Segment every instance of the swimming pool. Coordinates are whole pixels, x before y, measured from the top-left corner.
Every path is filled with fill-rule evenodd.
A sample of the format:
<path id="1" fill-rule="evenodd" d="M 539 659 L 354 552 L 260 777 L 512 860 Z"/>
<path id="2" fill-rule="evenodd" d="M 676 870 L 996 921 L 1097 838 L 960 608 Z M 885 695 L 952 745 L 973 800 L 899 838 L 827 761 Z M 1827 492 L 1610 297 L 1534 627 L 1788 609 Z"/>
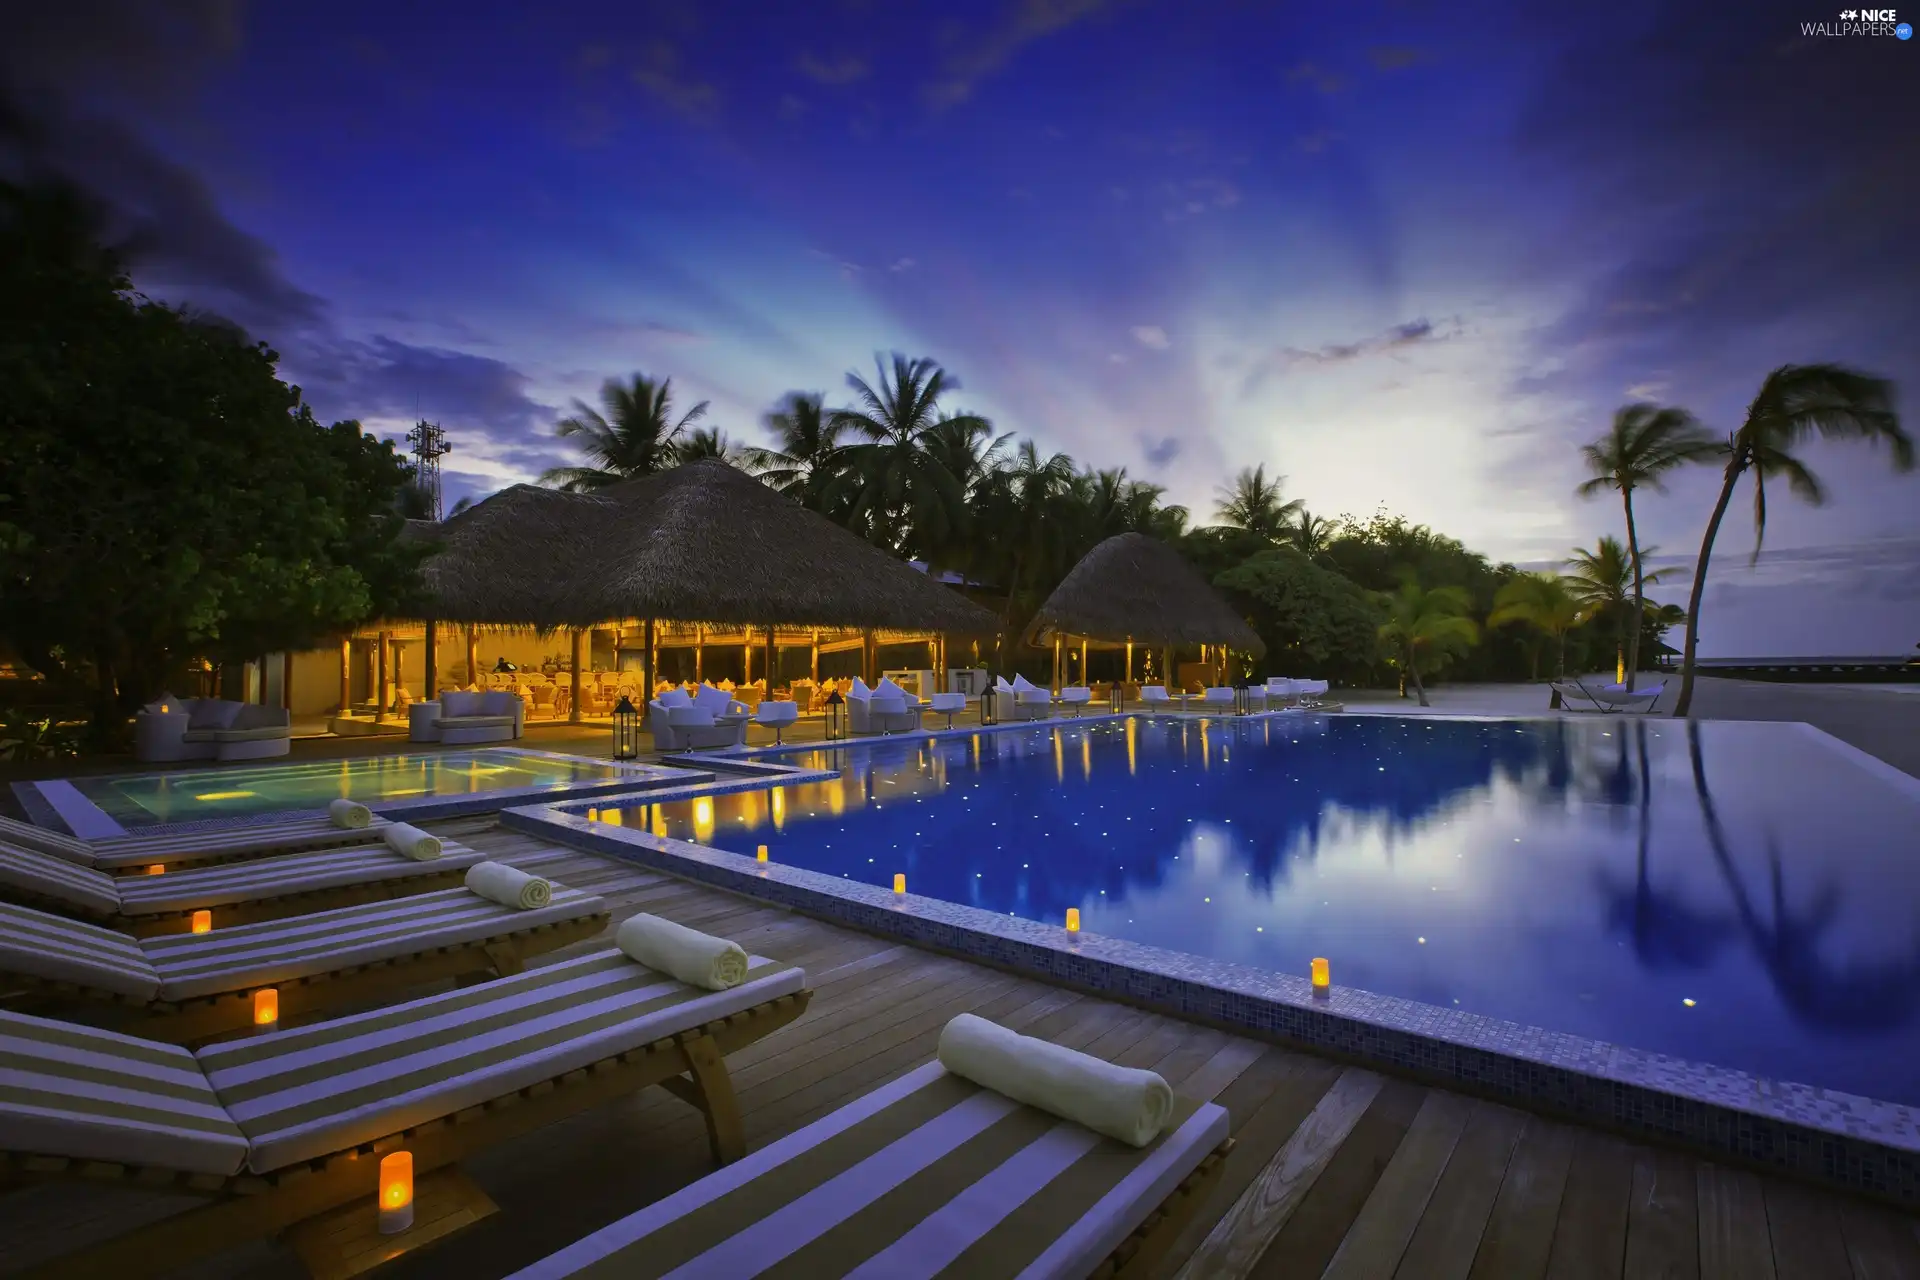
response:
<path id="1" fill-rule="evenodd" d="M 901 872 L 914 893 L 1055 924 L 1076 907 L 1088 932 L 1299 975 L 1314 955 L 1330 957 L 1335 983 L 1753 1073 L 1899 1102 L 1920 1102 L 1920 799 L 1802 725 L 1628 720 L 1467 721 L 1394 717 L 1292 717 L 1202 722 L 1134 717 L 1125 721 L 874 742 L 780 756 L 795 764 L 839 769 L 840 779 L 598 812 L 598 819 L 750 855 L 763 843 L 777 862 L 884 887 Z"/>
<path id="2" fill-rule="evenodd" d="M 653 772 L 601 761 L 500 748 L 461 752 L 436 752 L 74 779 L 71 788 L 106 817 L 125 828 L 240 818 L 281 811 L 317 809 L 340 797 L 375 804 L 508 791 L 556 791 L 596 782 L 615 783 Z"/>

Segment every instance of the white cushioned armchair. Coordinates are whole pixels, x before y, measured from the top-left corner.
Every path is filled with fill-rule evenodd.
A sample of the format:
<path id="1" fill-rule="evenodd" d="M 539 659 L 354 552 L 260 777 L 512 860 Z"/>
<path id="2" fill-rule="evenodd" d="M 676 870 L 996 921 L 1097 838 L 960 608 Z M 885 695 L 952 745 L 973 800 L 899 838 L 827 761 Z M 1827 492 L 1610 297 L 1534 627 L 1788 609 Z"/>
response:
<path id="1" fill-rule="evenodd" d="M 221 699 L 174 699 L 169 695 L 136 714 L 136 756 L 142 763 L 205 759 L 228 761 L 268 758 L 287 755 L 290 751 L 291 723 L 288 709 Z"/>
<path id="2" fill-rule="evenodd" d="M 415 704 L 410 710 L 410 740 L 459 744 L 512 740 L 523 735 L 526 703 L 514 690 L 494 690 L 483 692 L 447 690 L 434 701 Z"/>

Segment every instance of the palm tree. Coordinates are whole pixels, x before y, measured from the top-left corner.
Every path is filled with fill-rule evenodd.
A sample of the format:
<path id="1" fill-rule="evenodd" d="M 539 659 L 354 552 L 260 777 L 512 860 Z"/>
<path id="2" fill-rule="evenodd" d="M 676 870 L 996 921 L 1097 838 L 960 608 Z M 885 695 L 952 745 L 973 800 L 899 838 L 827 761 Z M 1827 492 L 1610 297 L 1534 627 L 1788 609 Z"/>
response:
<path id="1" fill-rule="evenodd" d="M 1575 549 L 1566 564 L 1571 571 L 1564 580 L 1565 587 L 1582 612 L 1582 620 L 1603 616 L 1615 623 L 1617 647 L 1616 681 L 1625 682 L 1629 633 L 1637 637 L 1646 607 L 1639 587 L 1656 584 L 1666 576 L 1664 570 L 1638 575 L 1630 562 L 1628 552 L 1619 540 L 1609 535 L 1601 537 L 1593 550 Z M 1645 553 L 1652 554 L 1658 548 L 1648 547 Z"/>
<path id="2" fill-rule="evenodd" d="M 1525 573 L 1516 576 L 1500 587 L 1494 598 L 1494 608 L 1488 619 L 1488 626 L 1500 626 L 1515 622 L 1530 626 L 1556 643 L 1556 678 L 1565 678 L 1566 635 L 1582 620 L 1582 610 L 1559 575 L 1550 573 Z M 1532 676 L 1537 679 L 1537 647 Z"/>
<path id="3" fill-rule="evenodd" d="M 1466 591 L 1458 587 L 1422 588 L 1411 573 L 1403 578 L 1399 591 L 1380 595 L 1388 620 L 1378 627 L 1379 639 L 1392 647 L 1397 662 L 1412 681 L 1421 707 L 1430 706 L 1419 671 L 1423 663 L 1431 663 L 1434 670 L 1447 655 L 1463 651 L 1478 640 L 1478 627 L 1468 615 L 1469 601 Z"/>
<path id="4" fill-rule="evenodd" d="M 1304 507 L 1303 500 L 1282 501 L 1282 493 L 1285 477 L 1266 478 L 1263 465 L 1242 469 L 1231 485 L 1218 488 L 1217 515 L 1225 524 L 1247 530 L 1270 541 L 1278 541 L 1289 523 Z"/>
<path id="5" fill-rule="evenodd" d="M 1331 544 L 1340 527 L 1337 521 L 1314 516 L 1304 505 L 1300 505 L 1284 531 L 1288 542 L 1303 554 L 1312 557 L 1324 552 Z"/>
<path id="6" fill-rule="evenodd" d="M 702 459 L 716 459 L 738 467 L 744 461 L 744 451 L 733 443 L 720 428 L 713 427 L 695 429 L 678 438 L 673 448 L 674 463 L 681 464 Z"/>
<path id="7" fill-rule="evenodd" d="M 1012 464 L 997 474 L 982 504 L 983 519 L 982 538 L 991 538 L 999 557 L 1004 557 L 1006 588 L 1005 624 L 1010 630 L 1020 585 L 1037 564 L 1045 571 L 1058 559 L 1066 520 L 1061 520 L 1061 506 L 1076 477 L 1072 458 L 1060 452 L 1042 458 L 1033 440 L 1023 440 L 1015 452 Z"/>
<path id="8" fill-rule="evenodd" d="M 670 468 L 680 461 L 675 450 L 679 436 L 706 413 L 708 402 L 702 401 L 675 421 L 671 414 L 671 378 L 656 382 L 637 372 L 625 386 L 617 379 L 607 379 L 599 393 L 604 414 L 576 398 L 573 403 L 574 413 L 555 424 L 556 437 L 575 439 L 593 465 L 553 467 L 541 475 L 541 482 L 575 492 L 590 491 L 624 479 L 647 475 Z"/>
<path id="9" fill-rule="evenodd" d="M 1685 409 L 1634 402 L 1615 411 L 1608 435 L 1583 447 L 1582 455 L 1592 476 L 1575 490 L 1584 499 L 1611 488 L 1621 494 L 1625 513 L 1628 551 L 1633 577 L 1633 596 L 1637 613 L 1644 602 L 1643 557 L 1638 543 L 1632 496 L 1637 488 L 1665 489 L 1661 478 L 1669 471 L 1717 451 L 1718 445 Z M 1626 689 L 1633 689 L 1638 669 L 1640 630 L 1635 627 L 1627 642 L 1623 679 Z"/>
<path id="10" fill-rule="evenodd" d="M 821 512 L 829 512 L 828 495 L 844 465 L 840 441 L 845 429 L 824 406 L 822 395 L 791 391 L 762 421 L 775 440 L 773 448 L 755 447 L 743 451 L 744 466 L 770 487 L 798 500 L 804 507 Z"/>
<path id="11" fill-rule="evenodd" d="M 959 385 L 930 358 L 912 359 L 893 353 L 891 375 L 882 359 L 876 356 L 877 387 L 852 372 L 846 376 L 857 406 L 834 412 L 832 420 L 862 441 L 845 447 L 854 486 L 853 518 L 875 543 L 900 550 L 915 542 L 936 546 L 953 538 L 966 521 L 965 495 L 959 481 L 929 449 L 930 437 L 941 419 L 938 413 L 938 398 Z M 945 421 L 978 424 L 990 431 L 984 419 L 966 413 Z"/>
<path id="12" fill-rule="evenodd" d="M 1673 714 L 1681 717 L 1688 713 L 1694 681 L 1701 605 L 1712 548 L 1722 520 L 1741 476 L 1750 469 L 1755 475 L 1754 521 L 1756 536 L 1753 558 L 1757 560 L 1764 536 L 1766 516 L 1765 485 L 1769 478 L 1784 479 L 1790 490 L 1815 506 L 1824 500 L 1824 490 L 1813 472 L 1789 450 L 1816 434 L 1826 439 L 1888 444 L 1894 471 L 1909 472 L 1914 465 L 1914 445 L 1899 423 L 1891 382 L 1835 364 L 1784 365 L 1770 372 L 1748 408 L 1744 422 L 1726 443 L 1723 485 L 1704 533 L 1691 589 L 1680 693 Z"/>

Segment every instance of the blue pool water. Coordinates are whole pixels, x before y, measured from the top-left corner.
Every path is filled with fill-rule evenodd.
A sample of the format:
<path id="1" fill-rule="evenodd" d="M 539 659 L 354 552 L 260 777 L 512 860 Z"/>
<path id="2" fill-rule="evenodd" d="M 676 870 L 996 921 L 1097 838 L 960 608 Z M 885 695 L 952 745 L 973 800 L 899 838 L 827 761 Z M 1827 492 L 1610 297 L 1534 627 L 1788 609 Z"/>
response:
<path id="1" fill-rule="evenodd" d="M 333 799 L 347 797 L 364 803 L 459 795 L 519 788 L 554 788 L 618 779 L 624 772 L 610 764 L 589 760 L 539 756 L 497 749 L 407 754 L 341 760 L 230 766 L 208 769 L 73 780 L 81 795 L 126 828 L 325 807 Z"/>
<path id="2" fill-rule="evenodd" d="M 1339 716 L 1202 722 L 1158 719 L 1050 726 L 942 739 L 894 739 L 790 754 L 794 763 L 840 770 L 839 780 L 600 813 L 606 819 L 750 855 L 763 842 L 777 861 L 885 887 L 903 871 L 913 892 L 1056 924 L 1078 906 L 1086 931 L 1301 975 L 1314 955 L 1330 957 L 1334 982 L 1780 1078 L 1920 1105 L 1920 798 L 1797 725 L 1633 720 L 1476 721 Z"/>

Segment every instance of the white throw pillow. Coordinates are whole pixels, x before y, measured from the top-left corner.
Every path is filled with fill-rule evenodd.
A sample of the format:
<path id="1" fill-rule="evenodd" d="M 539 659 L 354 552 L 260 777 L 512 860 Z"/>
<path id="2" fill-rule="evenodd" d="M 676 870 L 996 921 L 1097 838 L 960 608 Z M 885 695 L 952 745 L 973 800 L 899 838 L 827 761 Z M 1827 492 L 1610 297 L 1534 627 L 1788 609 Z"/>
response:
<path id="1" fill-rule="evenodd" d="M 239 702 L 216 699 L 199 699 L 190 704 L 189 730 L 225 730 L 231 728 L 243 705 Z"/>
<path id="2" fill-rule="evenodd" d="M 1023 674 L 1016 674 L 1012 687 L 1016 691 L 1029 691 L 1037 688 L 1028 681 Z"/>
<path id="3" fill-rule="evenodd" d="M 483 694 L 453 690 L 442 692 L 439 698 L 442 718 L 469 717 L 479 715 Z"/>
<path id="4" fill-rule="evenodd" d="M 876 686 L 874 691 L 876 695 L 898 696 L 903 699 L 907 696 L 905 690 L 890 678 L 885 678 Z"/>
<path id="5" fill-rule="evenodd" d="M 861 677 L 857 676 L 852 679 L 849 695 L 862 698 L 870 698 L 873 692 Z"/>
<path id="6" fill-rule="evenodd" d="M 733 699 L 729 693 L 710 685 L 703 684 L 691 700 L 691 705 L 716 716 L 725 713 L 731 706 Z"/>
<path id="7" fill-rule="evenodd" d="M 663 707 L 668 709 L 683 708 L 693 705 L 692 699 L 684 689 L 675 687 L 662 692 L 655 700 Z"/>

